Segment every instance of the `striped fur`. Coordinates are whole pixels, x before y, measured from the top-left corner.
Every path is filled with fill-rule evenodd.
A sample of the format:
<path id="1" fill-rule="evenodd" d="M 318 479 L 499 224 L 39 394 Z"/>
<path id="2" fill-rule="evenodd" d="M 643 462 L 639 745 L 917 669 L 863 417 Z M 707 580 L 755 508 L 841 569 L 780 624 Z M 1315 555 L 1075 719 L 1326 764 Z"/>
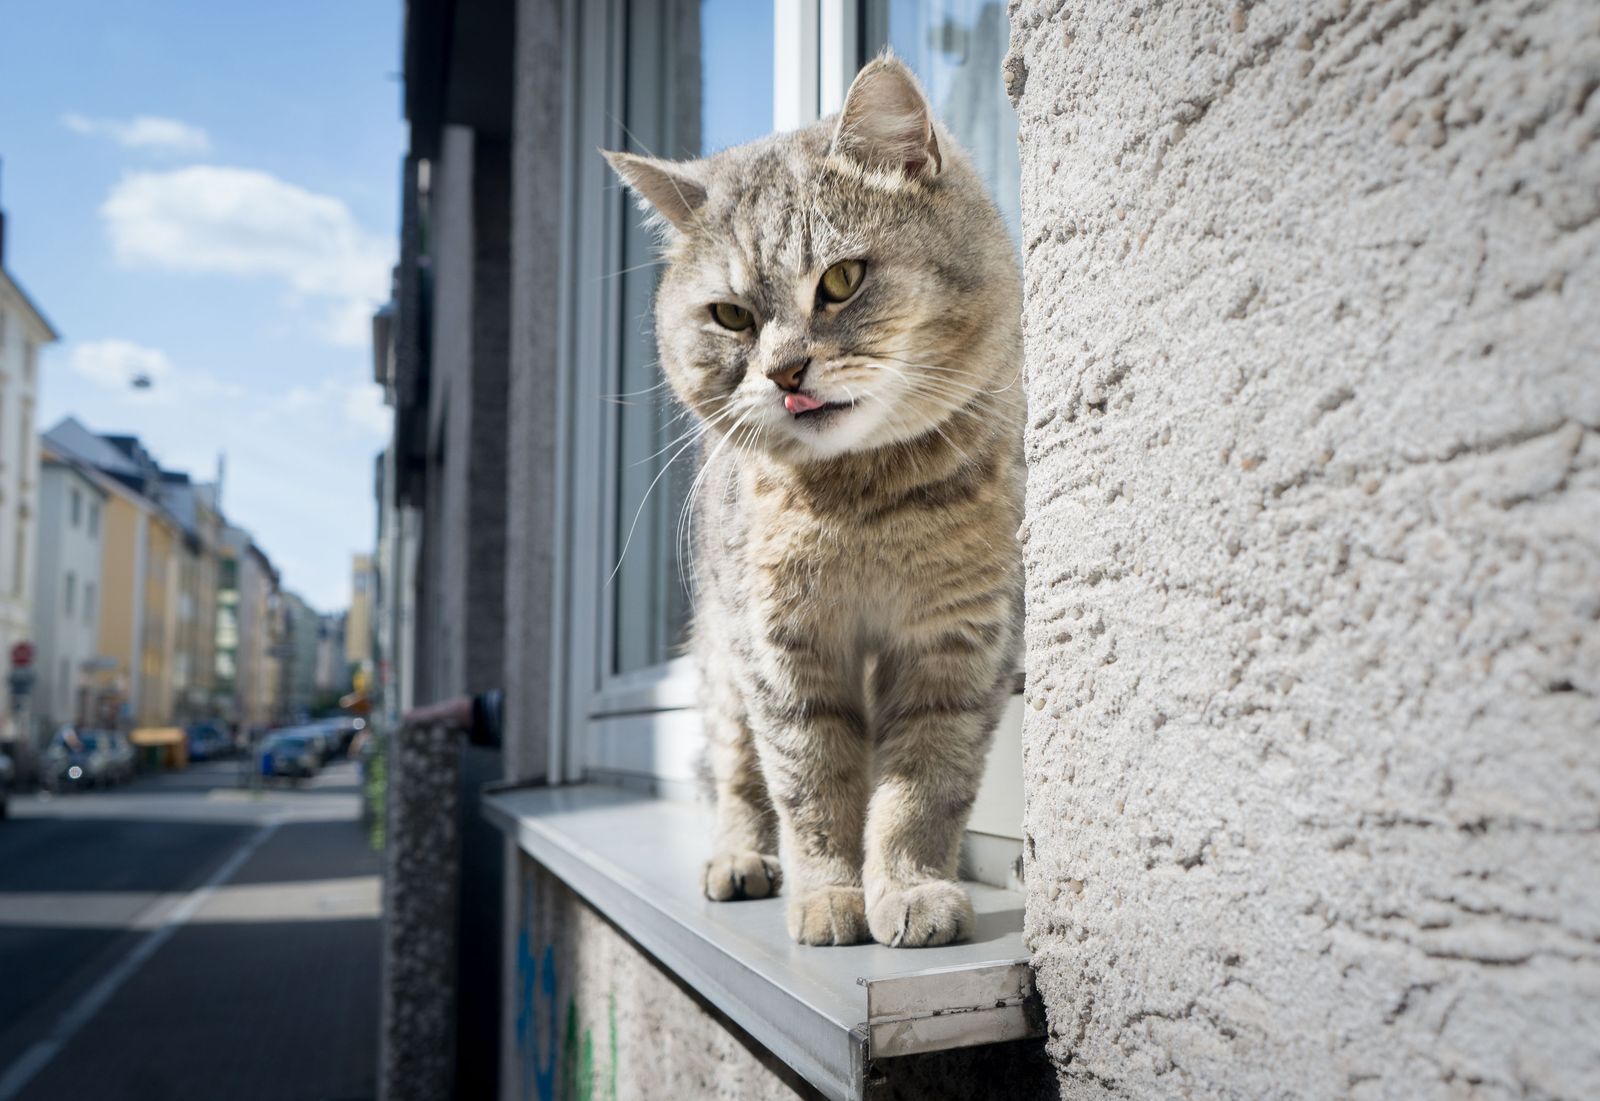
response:
<path id="1" fill-rule="evenodd" d="M 971 934 L 973 909 L 955 880 L 958 849 L 1019 647 L 1021 489 L 1020 283 L 1013 246 L 980 180 L 948 134 L 932 122 L 920 89 L 900 62 L 885 57 L 862 70 L 839 118 L 686 164 L 612 154 L 612 162 L 660 219 L 668 262 L 656 303 L 658 347 L 675 394 L 698 416 L 701 462 L 692 503 L 696 596 L 693 650 L 700 667 L 718 810 L 718 832 L 702 886 L 710 899 L 767 896 L 784 884 L 791 932 L 801 943 L 935 945 Z M 820 401 L 854 403 L 818 418 L 789 415 L 768 370 L 809 358 L 802 385 Z M 852 300 L 833 306 L 817 299 L 817 281 L 831 263 L 865 259 L 867 275 Z M 758 318 L 751 330 L 730 333 L 709 314 L 713 302 L 735 302 Z"/>

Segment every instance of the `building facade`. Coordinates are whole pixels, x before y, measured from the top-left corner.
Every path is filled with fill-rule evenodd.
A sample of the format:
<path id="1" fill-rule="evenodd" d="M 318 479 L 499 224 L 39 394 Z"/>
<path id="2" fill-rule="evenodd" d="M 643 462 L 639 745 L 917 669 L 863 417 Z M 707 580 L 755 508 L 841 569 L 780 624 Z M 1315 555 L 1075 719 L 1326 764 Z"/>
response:
<path id="1" fill-rule="evenodd" d="M 285 615 L 284 649 L 287 655 L 281 662 L 283 681 L 283 708 L 288 717 L 309 716 L 317 702 L 317 668 L 321 643 L 322 616 L 296 593 L 285 591 L 282 598 Z"/>
<path id="2" fill-rule="evenodd" d="M 222 519 L 215 484 L 195 483 L 186 473 L 161 470 L 158 497 L 183 529 L 179 553 L 172 680 L 174 721 L 184 724 L 214 717 L 218 707 L 215 679 L 215 655 Z"/>
<path id="3" fill-rule="evenodd" d="M 278 702 L 282 694 L 281 673 L 274 650 L 282 643 L 282 619 L 277 572 L 246 530 L 228 524 L 223 531 L 223 552 L 219 575 L 219 613 L 217 635 L 217 666 L 220 690 L 232 694 L 231 720 L 246 728 L 263 729 L 276 722 Z"/>
<path id="4" fill-rule="evenodd" d="M 1582 1097 L 1600 1088 L 1600 1046 L 1589 1020 L 1600 964 L 1592 792 L 1599 787 L 1600 377 L 1594 370 L 1600 282 L 1600 25 L 1580 0 L 1510 5 L 1178 5 L 808 2 L 745 5 L 733 21 L 700 3 L 412 2 L 407 7 L 403 252 L 380 372 L 396 412 L 386 501 L 418 520 L 416 562 L 382 559 L 383 587 L 406 584 L 416 599 L 405 685 L 419 703 L 504 687 L 505 747 L 493 760 L 464 755 L 457 972 L 451 1019 L 456 1096 L 547 1096 L 552 1083 L 619 1082 L 619 1095 L 1018 1097 Z M 965 950 L 793 950 L 766 902 L 707 910 L 691 882 L 652 887 L 650 869 L 678 861 L 701 733 L 692 680 L 677 652 L 689 604 L 678 577 L 669 407 L 652 403 L 652 240 L 595 149 L 689 157 L 836 112 L 855 68 L 889 44 L 916 70 L 952 136 L 969 150 L 1015 236 L 1025 280 L 1026 675 L 997 734 L 963 853 L 985 928 Z M 984 1005 L 953 1005 L 955 976 L 1014 948 L 1026 980 Z M 945 1051 L 924 1023 L 960 1008 L 996 1023 L 992 1043 Z M 487 799 L 503 837 L 479 833 L 475 776 L 560 789 Z M 922 1013 L 884 1010 L 873 985 L 915 974 Z"/>
<path id="5" fill-rule="evenodd" d="M 376 581 L 373 556 L 369 554 L 357 554 L 352 557 L 351 574 L 351 603 L 344 621 L 344 655 L 347 665 L 370 671 L 373 662 L 374 622 L 373 616 Z"/>
<path id="6" fill-rule="evenodd" d="M 39 461 L 35 415 L 40 387 L 39 352 L 42 347 L 59 339 L 56 332 L 5 265 L 5 213 L 0 209 L 0 657 L 8 667 L 13 646 L 29 640 L 32 630 L 31 602 L 36 568 L 35 554 L 38 535 Z M 5 707 L 0 708 L 0 742 L 27 733 L 13 728 L 14 712 L 27 724 L 26 714 L 17 712 L 9 689 L 4 694 Z"/>
<path id="7" fill-rule="evenodd" d="M 36 649 L 36 678 L 32 699 L 32 711 L 41 733 L 66 723 L 83 725 L 94 722 L 100 711 L 94 688 L 102 663 L 99 647 L 104 544 L 103 523 L 106 505 L 111 493 L 92 469 L 45 446 L 41 459 L 39 505 L 39 565 L 34 590 L 32 635 Z"/>

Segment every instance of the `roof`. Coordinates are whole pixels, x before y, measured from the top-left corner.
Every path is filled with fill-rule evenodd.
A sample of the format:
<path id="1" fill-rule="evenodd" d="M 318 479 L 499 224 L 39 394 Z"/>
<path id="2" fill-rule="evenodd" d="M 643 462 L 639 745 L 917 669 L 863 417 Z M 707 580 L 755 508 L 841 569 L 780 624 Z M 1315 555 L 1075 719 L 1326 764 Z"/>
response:
<path id="1" fill-rule="evenodd" d="M 0 267 L 0 282 L 7 286 L 12 290 L 36 323 L 40 327 L 47 333 L 46 341 L 53 342 L 60 339 L 60 334 L 43 314 L 17 281 L 4 269 Z"/>
<path id="2" fill-rule="evenodd" d="M 75 458 L 103 472 L 126 478 L 139 478 L 143 473 L 139 466 L 121 450 L 69 415 L 45 433 L 43 439 L 57 451 Z"/>

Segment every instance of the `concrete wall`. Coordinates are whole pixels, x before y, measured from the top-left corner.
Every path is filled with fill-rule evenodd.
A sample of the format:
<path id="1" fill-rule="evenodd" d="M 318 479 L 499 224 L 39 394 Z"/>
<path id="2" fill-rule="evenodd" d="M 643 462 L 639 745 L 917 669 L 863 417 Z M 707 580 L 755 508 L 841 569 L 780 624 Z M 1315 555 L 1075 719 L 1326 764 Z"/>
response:
<path id="1" fill-rule="evenodd" d="M 430 244 L 435 268 L 427 501 L 419 595 L 425 610 L 419 634 L 420 704 L 502 686 L 505 611 L 507 400 L 510 316 L 510 154 L 507 140 L 457 125 L 444 130 L 442 155 L 433 175 L 434 197 Z M 504 776 L 501 753 L 469 747 L 461 754 L 461 902 L 458 913 L 459 979 L 456 1013 L 456 1095 L 492 1096 L 499 1063 L 504 839 L 479 813 L 478 789 Z"/>
<path id="2" fill-rule="evenodd" d="M 1028 365 L 1027 929 L 1050 1019 L 1050 1047 L 1067 1097 L 1594 1098 L 1600 1091 L 1600 310 L 1600 9 L 1584 0 L 1535 0 L 1522 4 L 1295 2 L 1127 5 L 1015 3 L 1007 84 L 1021 118 Z"/>
<path id="3" fill-rule="evenodd" d="M 509 1096 L 547 1101 L 559 1098 L 576 1101 L 681 1098 L 702 1101 L 785 1101 L 816 1096 L 794 1073 L 748 1045 L 730 1024 L 674 980 L 548 872 L 524 857 L 518 863 L 513 1015 L 513 1076 Z"/>
<path id="4" fill-rule="evenodd" d="M 561 288 L 559 256 L 566 233 L 562 221 L 564 26 L 561 0 L 519 0 L 517 7 L 513 131 L 510 144 L 511 303 L 505 517 L 504 669 L 503 764 L 505 778 L 533 782 L 547 776 L 550 708 L 556 449 Z M 514 968 L 502 966 L 500 1097 L 525 1098 L 515 1034 L 520 992 Z M 512 841 L 501 842 L 503 874 L 502 960 L 516 960 L 520 896 L 517 888 L 520 853 Z"/>

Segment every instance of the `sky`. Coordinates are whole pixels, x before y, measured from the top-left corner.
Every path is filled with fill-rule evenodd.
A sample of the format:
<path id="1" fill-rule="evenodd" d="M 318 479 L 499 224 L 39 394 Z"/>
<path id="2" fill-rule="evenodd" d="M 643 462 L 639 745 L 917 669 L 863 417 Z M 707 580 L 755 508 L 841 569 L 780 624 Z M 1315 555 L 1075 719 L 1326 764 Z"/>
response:
<path id="1" fill-rule="evenodd" d="M 374 463 L 388 436 L 389 416 L 371 369 L 370 314 L 386 298 L 397 246 L 399 166 L 406 142 L 401 105 L 400 0 L 140 0 L 53 0 L 12 8 L 0 34 L 0 206 L 7 212 L 5 266 L 62 336 L 40 354 L 39 430 L 71 414 L 95 431 L 136 433 L 163 466 L 209 482 L 226 455 L 223 506 L 231 522 L 248 529 L 280 570 L 283 584 L 323 611 L 348 605 L 351 555 L 375 544 Z M 153 381 L 146 391 L 128 385 L 137 374 Z"/>

